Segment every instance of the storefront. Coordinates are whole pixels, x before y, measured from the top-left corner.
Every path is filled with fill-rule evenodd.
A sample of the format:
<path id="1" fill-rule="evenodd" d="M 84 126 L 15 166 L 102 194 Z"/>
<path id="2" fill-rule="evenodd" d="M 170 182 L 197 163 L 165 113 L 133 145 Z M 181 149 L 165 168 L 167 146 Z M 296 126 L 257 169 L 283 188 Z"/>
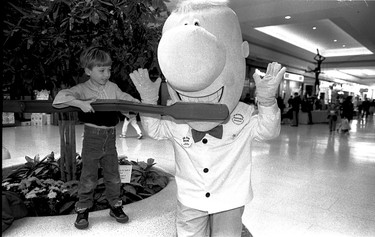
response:
<path id="1" fill-rule="evenodd" d="M 336 97 L 333 92 L 334 83 L 332 82 L 320 80 L 320 85 L 319 90 L 320 88 L 319 95 L 319 99 L 321 99 L 323 105 L 326 105 L 333 101 Z"/>
<path id="2" fill-rule="evenodd" d="M 300 95 L 302 94 L 303 84 L 304 80 L 304 76 L 287 72 L 284 75 L 283 79 L 279 87 L 279 91 L 278 95 L 282 97 L 284 101 L 284 104 L 287 105 L 287 103 L 290 97 L 296 92 Z"/>

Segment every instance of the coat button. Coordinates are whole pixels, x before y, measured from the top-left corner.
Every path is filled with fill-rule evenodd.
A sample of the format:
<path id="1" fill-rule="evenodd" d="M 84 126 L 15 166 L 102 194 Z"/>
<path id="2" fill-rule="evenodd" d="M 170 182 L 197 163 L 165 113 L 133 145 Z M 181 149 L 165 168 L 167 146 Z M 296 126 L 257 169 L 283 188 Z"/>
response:
<path id="1" fill-rule="evenodd" d="M 202 141 L 205 145 L 208 141 L 205 137 Z"/>
<path id="2" fill-rule="evenodd" d="M 208 168 L 204 168 L 203 171 L 205 173 L 206 173 L 210 170 Z"/>
<path id="3" fill-rule="evenodd" d="M 210 193 L 208 191 L 205 195 L 207 198 L 210 197 Z"/>

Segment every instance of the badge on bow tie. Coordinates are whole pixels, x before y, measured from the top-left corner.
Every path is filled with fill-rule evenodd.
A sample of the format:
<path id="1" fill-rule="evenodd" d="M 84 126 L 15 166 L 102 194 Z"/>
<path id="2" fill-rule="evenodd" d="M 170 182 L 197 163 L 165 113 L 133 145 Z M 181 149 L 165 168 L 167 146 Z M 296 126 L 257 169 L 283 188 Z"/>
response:
<path id="1" fill-rule="evenodd" d="M 222 125 L 218 125 L 218 126 L 208 131 L 204 132 L 195 130 L 196 129 L 192 129 L 192 136 L 195 143 L 198 142 L 203 139 L 203 137 L 207 134 L 208 134 L 216 138 L 221 139 L 223 134 L 223 127 Z"/>

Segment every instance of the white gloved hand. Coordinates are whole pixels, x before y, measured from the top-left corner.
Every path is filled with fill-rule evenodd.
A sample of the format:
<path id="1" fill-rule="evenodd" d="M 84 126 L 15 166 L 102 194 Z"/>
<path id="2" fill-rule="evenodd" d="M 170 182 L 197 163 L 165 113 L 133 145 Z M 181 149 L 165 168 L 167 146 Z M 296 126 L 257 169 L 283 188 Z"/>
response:
<path id="1" fill-rule="evenodd" d="M 263 106 L 270 106 L 277 102 L 276 101 L 275 96 L 279 85 L 284 74 L 286 70 L 284 66 L 281 70 L 281 65 L 278 63 L 274 62 L 269 64 L 268 63 L 267 71 L 264 77 L 262 78 L 258 73 L 256 69 L 256 71 L 253 75 L 254 81 L 255 79 L 256 89 L 256 96 L 259 103 Z"/>
<path id="2" fill-rule="evenodd" d="M 138 68 L 140 69 L 136 70 L 129 74 L 130 77 L 132 81 L 140 95 L 141 99 L 143 103 L 152 104 L 156 104 L 158 100 L 159 96 L 159 91 L 161 80 L 161 78 L 159 78 L 154 82 L 150 81 L 149 75 L 147 69 Z"/>

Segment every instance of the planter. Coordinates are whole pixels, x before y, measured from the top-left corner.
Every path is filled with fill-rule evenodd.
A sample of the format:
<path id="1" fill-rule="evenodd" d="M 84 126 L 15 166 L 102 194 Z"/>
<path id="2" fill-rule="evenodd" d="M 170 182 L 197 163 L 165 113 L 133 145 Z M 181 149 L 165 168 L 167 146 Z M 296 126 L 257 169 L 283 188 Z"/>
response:
<path id="1" fill-rule="evenodd" d="M 47 216 L 62 215 L 74 213 L 74 205 L 78 198 L 78 181 L 74 180 L 66 182 L 56 179 L 56 175 L 60 174 L 58 162 L 54 160 L 53 153 L 52 153 L 40 161 L 38 156 L 33 159 L 26 157 L 28 163 L 3 169 L 3 173 L 2 190 L 14 192 L 19 195 L 28 208 L 29 216 Z M 126 163 L 126 165 L 119 165 L 124 182 L 121 186 L 121 197 L 124 205 L 145 199 L 157 193 L 167 186 L 169 181 L 170 175 L 157 168 L 153 167 L 155 164 L 153 159 L 149 159 L 145 162 L 126 161 L 126 157 L 121 157 L 119 163 Z M 95 190 L 94 197 L 94 206 L 92 211 L 107 209 L 109 207 L 105 196 L 105 187 L 102 175 L 101 168 L 98 169 L 99 177 L 98 184 Z M 80 177 L 81 167 L 81 160 L 79 154 L 77 157 L 77 176 Z"/>

